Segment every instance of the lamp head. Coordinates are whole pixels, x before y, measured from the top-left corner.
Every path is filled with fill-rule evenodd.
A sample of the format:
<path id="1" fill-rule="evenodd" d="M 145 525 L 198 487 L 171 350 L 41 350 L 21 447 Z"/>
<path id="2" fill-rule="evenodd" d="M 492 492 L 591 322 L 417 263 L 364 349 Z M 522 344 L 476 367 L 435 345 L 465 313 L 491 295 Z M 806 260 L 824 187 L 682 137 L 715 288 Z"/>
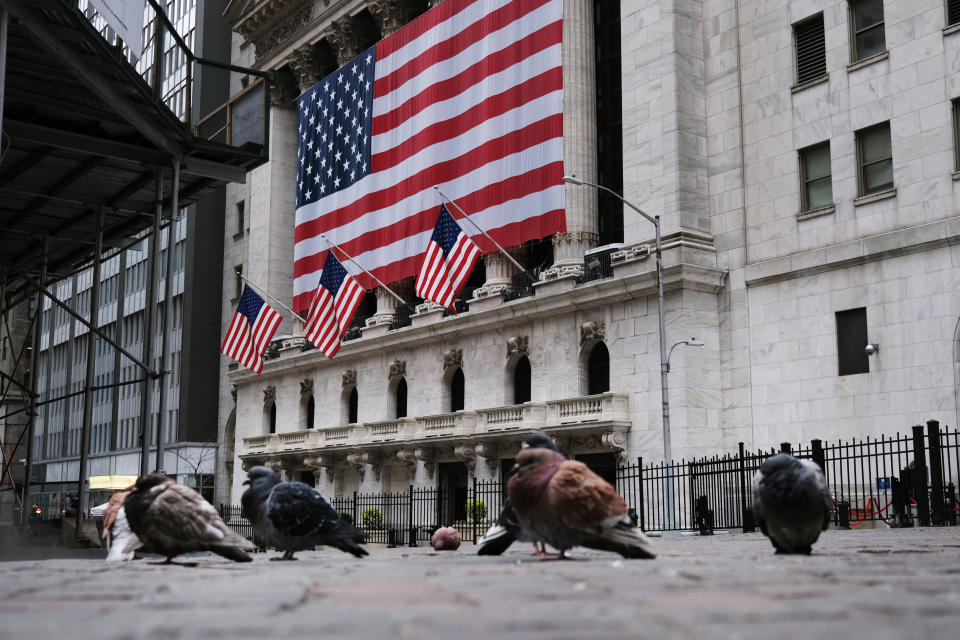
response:
<path id="1" fill-rule="evenodd" d="M 696 339 L 696 338 L 691 337 L 690 339 L 686 341 L 687 346 L 692 346 L 697 347 L 704 346 L 704 342 Z"/>
<path id="2" fill-rule="evenodd" d="M 563 181 L 570 184 L 578 185 L 582 185 L 584 184 L 582 180 L 578 178 L 574 175 L 563 175 Z"/>

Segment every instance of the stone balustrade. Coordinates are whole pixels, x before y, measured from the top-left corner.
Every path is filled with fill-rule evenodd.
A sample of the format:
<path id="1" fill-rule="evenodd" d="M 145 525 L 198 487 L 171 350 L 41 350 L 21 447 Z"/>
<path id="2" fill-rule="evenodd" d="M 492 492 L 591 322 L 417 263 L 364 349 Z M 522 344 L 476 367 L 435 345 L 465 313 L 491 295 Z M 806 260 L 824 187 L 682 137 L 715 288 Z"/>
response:
<path id="1" fill-rule="evenodd" d="M 255 436 L 243 438 L 241 457 L 263 457 L 268 455 L 322 450 L 327 448 L 340 450 L 396 443 L 415 446 L 434 440 L 471 440 L 480 441 L 511 431 L 521 432 L 617 424 L 622 426 L 629 424 L 629 399 L 627 394 L 609 393 L 542 402 L 528 402 L 523 404 L 433 415 L 370 422 L 359 424 Z"/>

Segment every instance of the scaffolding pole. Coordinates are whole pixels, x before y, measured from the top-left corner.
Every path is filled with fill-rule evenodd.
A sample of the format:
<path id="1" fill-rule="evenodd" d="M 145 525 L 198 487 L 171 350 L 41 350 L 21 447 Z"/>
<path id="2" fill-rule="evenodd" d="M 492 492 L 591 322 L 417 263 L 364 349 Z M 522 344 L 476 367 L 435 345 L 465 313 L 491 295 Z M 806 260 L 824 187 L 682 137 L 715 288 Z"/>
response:
<path id="1" fill-rule="evenodd" d="M 28 516 L 30 489 L 32 478 L 34 450 L 33 445 L 37 414 L 36 407 L 38 382 L 37 369 L 40 347 L 40 338 L 42 330 L 42 307 L 43 297 L 39 290 L 36 294 L 35 316 L 32 330 L 30 370 L 30 410 L 27 417 L 26 431 L 27 435 L 25 476 L 23 483 L 23 495 L 20 526 L 25 526 L 28 521 Z M 41 287 L 45 286 L 47 262 L 48 239 L 44 237 L 41 242 L 41 262 L 40 281 Z"/>
<path id="2" fill-rule="evenodd" d="M 163 208 L 162 193 L 162 170 L 158 168 L 155 171 L 155 192 L 154 215 L 147 269 L 147 278 L 144 308 L 143 360 L 152 364 L 154 359 L 154 319 L 156 307 L 156 270 L 159 248 L 160 226 Z M 151 412 L 152 380 L 146 380 L 143 385 L 142 390 L 139 422 L 141 451 L 140 470 L 141 477 L 149 473 L 149 428 Z"/>
<path id="3" fill-rule="evenodd" d="M 180 162 L 175 160 L 173 164 L 173 173 L 170 200 L 170 214 L 167 233 L 167 253 L 165 282 L 163 328 L 161 346 L 161 372 L 158 405 L 158 413 L 156 443 L 156 459 L 154 471 L 164 474 L 164 428 L 169 420 L 166 408 L 170 372 L 169 367 L 170 333 L 173 315 L 173 306 L 172 302 L 173 292 L 172 282 L 174 269 L 174 249 L 176 244 L 175 221 L 179 208 L 178 194 L 179 190 Z"/>

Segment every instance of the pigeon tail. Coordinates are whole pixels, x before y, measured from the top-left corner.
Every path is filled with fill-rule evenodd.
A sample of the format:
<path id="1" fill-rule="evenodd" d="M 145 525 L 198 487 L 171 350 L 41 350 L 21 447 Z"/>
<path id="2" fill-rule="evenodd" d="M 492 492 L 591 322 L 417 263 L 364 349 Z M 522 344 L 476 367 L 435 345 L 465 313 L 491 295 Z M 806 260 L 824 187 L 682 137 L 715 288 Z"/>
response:
<path id="1" fill-rule="evenodd" d="M 243 550 L 234 546 L 224 545 L 209 546 L 209 550 L 221 556 L 237 562 L 251 562 L 252 558 Z"/>
<path id="2" fill-rule="evenodd" d="M 613 527 L 605 527 L 598 536 L 582 542 L 581 545 L 593 549 L 615 552 L 629 559 L 651 559 L 656 558 L 650 539 L 629 522 L 621 522 Z"/>
<path id="3" fill-rule="evenodd" d="M 505 527 L 498 524 L 491 527 L 477 543 L 478 548 L 477 555 L 501 555 L 517 538 Z"/>
<path id="4" fill-rule="evenodd" d="M 331 534 L 322 538 L 322 544 L 326 544 L 334 547 L 342 551 L 349 553 L 358 558 L 369 555 L 368 551 L 358 545 L 366 542 L 366 535 L 359 529 L 352 524 L 342 520 L 338 524 L 337 530 Z"/>

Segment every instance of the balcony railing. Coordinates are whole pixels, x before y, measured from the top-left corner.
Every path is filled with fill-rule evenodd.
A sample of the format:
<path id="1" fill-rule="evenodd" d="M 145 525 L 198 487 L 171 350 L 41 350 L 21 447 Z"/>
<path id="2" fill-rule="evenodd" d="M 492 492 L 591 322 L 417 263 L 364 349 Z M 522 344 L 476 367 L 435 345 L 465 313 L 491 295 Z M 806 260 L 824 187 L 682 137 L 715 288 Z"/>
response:
<path id="1" fill-rule="evenodd" d="M 609 393 L 604 394 L 475 410 L 371 422 L 360 424 L 255 436 L 244 438 L 242 456 L 256 456 L 322 449 L 328 447 L 342 448 L 396 442 L 413 444 L 426 443 L 438 438 L 477 438 L 515 430 L 529 430 L 574 429 L 578 426 L 592 426 L 599 423 L 624 425 L 629 423 L 629 404 L 627 394 Z"/>

